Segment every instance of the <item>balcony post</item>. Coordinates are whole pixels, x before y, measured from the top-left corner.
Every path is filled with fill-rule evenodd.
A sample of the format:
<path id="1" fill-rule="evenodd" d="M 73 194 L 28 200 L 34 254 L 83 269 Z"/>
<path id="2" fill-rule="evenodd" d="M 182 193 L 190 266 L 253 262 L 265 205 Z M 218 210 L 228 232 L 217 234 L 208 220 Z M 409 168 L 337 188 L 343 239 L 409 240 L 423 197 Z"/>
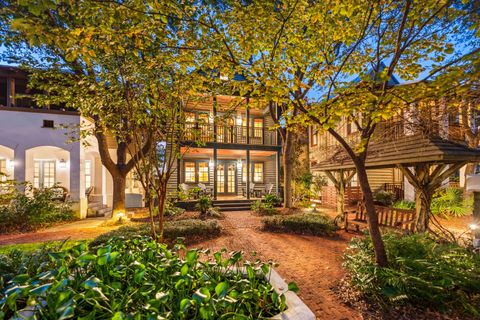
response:
<path id="1" fill-rule="evenodd" d="M 280 160 L 281 155 L 281 151 L 278 150 L 276 153 L 276 194 L 279 195 L 280 177 L 280 172 L 281 162 L 280 164 L 281 158 Z M 283 195 L 282 196 L 283 198 Z"/>
<path id="2" fill-rule="evenodd" d="M 246 182 L 246 193 L 247 199 L 250 199 L 250 151 L 248 148 L 246 151 L 246 173 L 247 177 Z"/>
<path id="3" fill-rule="evenodd" d="M 246 143 L 249 144 L 250 144 L 250 117 L 249 102 L 249 98 L 247 95 L 246 100 L 246 128 L 247 132 L 246 137 Z M 248 178 L 247 181 L 248 183 Z"/>
<path id="4" fill-rule="evenodd" d="M 217 147 L 218 146 L 214 145 L 213 150 L 213 196 L 214 200 L 217 200 L 217 160 Z"/>
<path id="5" fill-rule="evenodd" d="M 215 94 L 213 97 L 213 141 L 216 142 L 217 142 L 217 105 L 217 98 Z"/>

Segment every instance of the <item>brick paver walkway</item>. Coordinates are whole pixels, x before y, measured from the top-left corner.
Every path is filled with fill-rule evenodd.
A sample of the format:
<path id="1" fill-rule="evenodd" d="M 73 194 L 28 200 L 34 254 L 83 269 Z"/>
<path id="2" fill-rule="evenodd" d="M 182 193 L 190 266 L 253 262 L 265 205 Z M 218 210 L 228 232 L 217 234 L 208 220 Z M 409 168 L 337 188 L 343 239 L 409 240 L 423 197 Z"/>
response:
<path id="1" fill-rule="evenodd" d="M 330 289 L 344 274 L 341 264 L 341 257 L 352 234 L 340 232 L 338 237 L 333 238 L 296 235 L 264 232 L 260 230 L 261 218 L 253 215 L 249 211 L 244 212 L 227 212 L 225 219 L 221 221 L 225 234 L 218 238 L 194 245 L 194 247 L 200 247 L 218 250 L 224 247 L 230 250 L 241 250 L 247 253 L 255 251 L 257 255 L 250 260 L 259 258 L 265 261 L 271 260 L 279 264 L 276 269 L 287 282 L 295 281 L 300 289 L 299 295 L 302 299 L 320 319 L 362 319 L 360 313 L 342 303 Z"/>

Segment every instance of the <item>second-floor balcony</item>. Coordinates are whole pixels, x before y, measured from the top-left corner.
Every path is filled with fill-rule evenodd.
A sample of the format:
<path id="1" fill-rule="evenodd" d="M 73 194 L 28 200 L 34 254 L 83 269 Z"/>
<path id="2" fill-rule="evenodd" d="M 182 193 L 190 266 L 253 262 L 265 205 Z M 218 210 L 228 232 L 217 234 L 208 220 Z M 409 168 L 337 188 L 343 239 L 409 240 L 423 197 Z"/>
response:
<path id="1" fill-rule="evenodd" d="M 185 129 L 184 140 L 205 143 L 213 142 L 222 143 L 240 144 L 263 145 L 274 146 L 278 145 L 277 138 L 277 132 L 274 130 L 269 130 L 263 127 L 257 128 L 238 125 L 216 125 L 208 123 L 204 124 L 198 123 L 187 123 L 185 125 Z"/>

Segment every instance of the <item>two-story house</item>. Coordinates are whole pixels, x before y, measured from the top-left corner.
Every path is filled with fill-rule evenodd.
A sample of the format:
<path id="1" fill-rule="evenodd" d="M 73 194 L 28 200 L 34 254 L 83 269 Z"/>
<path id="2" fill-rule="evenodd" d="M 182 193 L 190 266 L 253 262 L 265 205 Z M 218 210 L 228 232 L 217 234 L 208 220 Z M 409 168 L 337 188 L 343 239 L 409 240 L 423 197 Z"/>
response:
<path id="1" fill-rule="evenodd" d="M 170 190 L 181 190 L 202 187 L 219 203 L 228 202 L 240 204 L 244 200 L 260 197 L 266 193 L 277 193 L 279 188 L 280 160 L 281 149 L 276 130 L 270 130 L 274 123 L 267 108 L 252 107 L 249 98 L 244 98 L 232 108 L 232 102 L 238 101 L 239 97 L 224 95 L 216 95 L 188 105 L 186 113 L 186 137 L 182 144 L 182 159 L 177 162 L 177 175 L 170 183 Z"/>

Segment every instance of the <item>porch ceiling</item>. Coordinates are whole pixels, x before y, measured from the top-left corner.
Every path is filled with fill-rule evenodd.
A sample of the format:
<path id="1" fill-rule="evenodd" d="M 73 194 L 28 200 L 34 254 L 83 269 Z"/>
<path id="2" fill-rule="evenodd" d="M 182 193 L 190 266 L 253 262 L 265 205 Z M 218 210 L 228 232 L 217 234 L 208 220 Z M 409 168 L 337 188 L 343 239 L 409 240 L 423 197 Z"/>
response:
<path id="1" fill-rule="evenodd" d="M 243 113 L 245 112 L 246 105 L 246 98 L 242 97 L 231 96 L 223 95 L 216 96 L 217 104 L 217 111 L 220 112 L 228 111 L 237 110 Z M 202 110 L 209 111 L 213 110 L 213 97 L 209 96 L 204 96 L 192 101 L 187 104 L 188 109 L 195 110 Z M 265 105 L 262 105 L 261 102 L 255 100 L 250 98 L 249 106 L 251 115 L 262 115 L 263 110 L 265 109 Z"/>

